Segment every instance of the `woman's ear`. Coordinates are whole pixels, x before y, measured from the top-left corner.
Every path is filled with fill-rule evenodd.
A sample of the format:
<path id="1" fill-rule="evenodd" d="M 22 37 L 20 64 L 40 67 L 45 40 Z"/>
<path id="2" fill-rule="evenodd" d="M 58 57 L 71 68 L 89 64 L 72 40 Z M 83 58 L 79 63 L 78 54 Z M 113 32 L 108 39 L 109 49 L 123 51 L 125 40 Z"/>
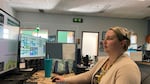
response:
<path id="1" fill-rule="evenodd" d="M 125 49 L 127 48 L 127 40 L 122 40 L 121 42 L 121 46 Z"/>
<path id="2" fill-rule="evenodd" d="M 121 43 L 122 46 L 124 46 L 126 42 L 126 40 L 122 40 Z"/>

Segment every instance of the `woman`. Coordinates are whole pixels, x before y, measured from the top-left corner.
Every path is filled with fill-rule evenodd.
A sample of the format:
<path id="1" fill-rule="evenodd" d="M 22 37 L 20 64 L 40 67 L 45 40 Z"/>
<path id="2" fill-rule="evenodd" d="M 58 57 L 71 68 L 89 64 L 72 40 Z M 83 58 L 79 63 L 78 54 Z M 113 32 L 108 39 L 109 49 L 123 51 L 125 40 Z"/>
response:
<path id="1" fill-rule="evenodd" d="M 149 58 L 150 50 L 150 34 L 148 34 L 145 39 L 145 42 L 142 47 L 143 56 L 143 60 L 149 62 L 150 62 Z"/>
<path id="2" fill-rule="evenodd" d="M 67 84 L 140 84 L 141 80 L 141 75 L 138 67 L 128 56 L 125 52 L 130 44 L 130 36 L 129 32 L 126 28 L 120 27 L 112 27 L 106 32 L 105 37 L 103 44 L 104 50 L 108 55 L 108 57 L 100 59 L 94 66 L 91 70 L 81 74 L 66 78 L 64 78 L 61 76 L 57 76 L 53 79 L 56 79 L 56 82 L 64 82 Z"/>

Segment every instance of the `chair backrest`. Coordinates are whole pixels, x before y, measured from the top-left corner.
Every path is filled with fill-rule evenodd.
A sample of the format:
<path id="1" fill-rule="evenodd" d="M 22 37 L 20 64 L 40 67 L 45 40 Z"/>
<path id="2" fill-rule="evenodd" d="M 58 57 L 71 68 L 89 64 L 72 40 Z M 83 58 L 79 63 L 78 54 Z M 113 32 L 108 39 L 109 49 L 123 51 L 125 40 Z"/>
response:
<path id="1" fill-rule="evenodd" d="M 56 73 L 58 68 L 58 63 L 57 59 L 54 63 L 54 64 L 53 68 L 54 66 L 53 70 L 54 68 L 53 73 Z"/>
<path id="2" fill-rule="evenodd" d="M 65 74 L 69 74 L 69 62 L 67 60 L 65 63 Z"/>
<path id="3" fill-rule="evenodd" d="M 147 59 L 147 58 L 150 59 L 150 51 L 144 50 L 144 58 Z"/>
<path id="4" fill-rule="evenodd" d="M 66 60 L 60 59 L 56 59 L 54 63 L 53 69 L 53 73 L 56 73 L 61 75 L 62 74 L 67 74 L 72 72 L 73 68 L 73 60 Z"/>
<path id="5" fill-rule="evenodd" d="M 89 56 L 87 54 L 84 58 L 83 56 L 83 62 L 84 66 L 89 66 Z"/>

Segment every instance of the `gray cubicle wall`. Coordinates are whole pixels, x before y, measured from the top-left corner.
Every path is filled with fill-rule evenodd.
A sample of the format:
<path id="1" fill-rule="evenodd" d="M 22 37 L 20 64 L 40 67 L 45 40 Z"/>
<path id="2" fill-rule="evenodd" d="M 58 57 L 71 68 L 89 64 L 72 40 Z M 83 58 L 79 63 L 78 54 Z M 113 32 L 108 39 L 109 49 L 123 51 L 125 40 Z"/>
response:
<path id="1" fill-rule="evenodd" d="M 49 56 L 49 58 L 53 58 L 62 59 L 62 43 L 46 43 L 46 56 Z"/>
<path id="2" fill-rule="evenodd" d="M 46 55 L 50 57 L 50 58 L 63 59 L 68 59 L 75 60 L 76 52 L 76 44 L 74 43 L 46 43 Z"/>

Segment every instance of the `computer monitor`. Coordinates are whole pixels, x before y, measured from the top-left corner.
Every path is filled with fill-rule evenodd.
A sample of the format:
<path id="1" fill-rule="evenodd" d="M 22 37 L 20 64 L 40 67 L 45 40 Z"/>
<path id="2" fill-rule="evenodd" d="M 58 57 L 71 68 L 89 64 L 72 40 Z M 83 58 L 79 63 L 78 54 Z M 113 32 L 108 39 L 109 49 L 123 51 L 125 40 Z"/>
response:
<path id="1" fill-rule="evenodd" d="M 24 70 L 28 69 L 27 70 L 29 69 L 34 70 L 38 70 L 43 69 L 43 61 L 46 55 L 46 45 L 47 39 L 43 38 L 30 35 L 24 34 L 20 34 L 19 41 L 20 41 L 19 44 L 20 44 L 19 49 L 20 49 L 19 52 L 20 56 L 19 57 L 19 68 L 20 70 Z"/>
<path id="2" fill-rule="evenodd" d="M 45 51 L 46 45 L 46 43 L 47 39 L 43 38 L 30 35 L 24 34 L 20 34 L 20 59 L 36 59 L 41 58 L 39 59 L 43 58 L 42 59 L 45 57 L 46 49 Z"/>
<path id="3" fill-rule="evenodd" d="M 13 70 L 17 69 L 18 62 L 17 58 L 18 60 L 18 42 L 19 30 L 20 22 L 16 19 L 3 10 L 1 8 L 0 10 L 0 75 L 5 74 L 3 73 L 9 72 Z"/>

